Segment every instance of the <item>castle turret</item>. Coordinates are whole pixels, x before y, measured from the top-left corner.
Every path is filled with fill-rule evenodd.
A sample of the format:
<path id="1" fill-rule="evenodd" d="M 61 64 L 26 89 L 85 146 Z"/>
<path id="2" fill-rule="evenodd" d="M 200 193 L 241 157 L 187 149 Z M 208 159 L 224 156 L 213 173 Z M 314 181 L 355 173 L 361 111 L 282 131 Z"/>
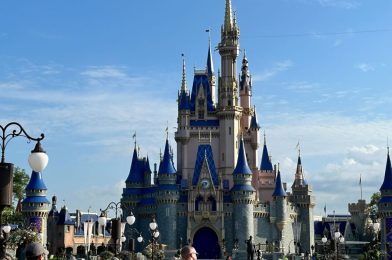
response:
<path id="1" fill-rule="evenodd" d="M 157 215 L 157 221 L 159 228 L 161 240 L 163 244 L 167 244 L 169 248 L 173 249 L 177 248 L 177 209 L 176 205 L 179 198 L 179 188 L 176 183 L 177 177 L 176 171 L 173 165 L 172 156 L 170 153 L 170 149 L 169 144 L 167 138 L 166 140 L 165 148 L 163 158 L 160 164 L 158 174 L 158 183 L 159 183 L 156 195 Z"/>
<path id="2" fill-rule="evenodd" d="M 253 177 L 252 181 L 257 193 L 256 195 L 258 200 L 261 202 L 267 202 L 272 200 L 272 194 L 275 188 L 275 180 L 276 176 L 272 165 L 271 158 L 269 155 L 266 140 L 266 136 L 264 133 L 264 142 L 262 155 L 261 159 L 260 170 Z"/>
<path id="3" fill-rule="evenodd" d="M 311 252 L 311 246 L 314 245 L 314 228 L 313 213 L 313 209 L 315 205 L 315 200 L 312 194 L 312 188 L 306 181 L 304 177 L 302 163 L 300 154 L 300 150 L 299 152 L 297 166 L 295 174 L 295 178 L 292 187 L 292 196 L 291 196 L 293 204 L 298 207 L 298 213 L 297 222 L 299 222 L 301 227 L 300 234 L 299 238 L 294 238 L 299 240 L 301 247 L 302 253 Z"/>
<path id="4" fill-rule="evenodd" d="M 252 172 L 249 167 L 247 162 L 243 140 L 241 138 L 240 144 L 237 163 L 235 168 L 233 172 L 233 177 L 234 185 L 231 190 L 231 194 L 233 205 L 233 223 L 234 237 L 238 238 L 240 241 L 244 241 L 250 237 L 248 236 L 254 236 L 254 223 L 253 212 L 255 200 L 255 190 L 251 184 L 252 178 Z M 245 244 L 240 243 L 240 250 L 245 248 Z"/>
<path id="5" fill-rule="evenodd" d="M 276 183 L 274 191 L 272 195 L 275 203 L 275 224 L 277 228 L 278 232 L 277 237 L 277 241 L 279 241 L 279 248 L 281 248 L 283 253 L 285 250 L 284 245 L 288 242 L 284 232 L 287 227 L 289 218 L 288 216 L 287 205 L 287 194 L 283 186 L 283 184 L 281 180 L 281 174 L 279 168 L 278 170 L 276 179 Z"/>
<path id="6" fill-rule="evenodd" d="M 47 241 L 47 219 L 49 211 L 49 207 L 50 203 L 46 197 L 47 192 L 47 188 L 43 181 L 41 172 L 32 171 L 31 177 L 29 182 L 25 189 L 26 193 L 26 197 L 22 203 L 22 213 L 27 218 L 28 224 L 40 234 L 42 243 L 45 245 Z"/>
<path id="7" fill-rule="evenodd" d="M 241 107 L 243 108 L 243 113 L 241 119 L 241 127 L 243 130 L 247 130 L 250 126 L 250 122 L 253 112 L 251 108 L 251 79 L 245 49 L 242 63 L 240 81 L 240 93 L 239 91 Z"/>
<path id="8" fill-rule="evenodd" d="M 387 159 L 385 171 L 384 180 L 380 188 L 381 197 L 377 205 L 378 207 L 378 214 L 381 219 L 381 232 L 380 230 L 381 238 L 381 250 L 386 252 L 388 256 L 392 254 L 392 250 L 389 245 L 392 241 L 391 239 L 391 235 L 392 217 L 392 173 L 391 162 L 389 152 L 389 146 L 388 148 Z"/>

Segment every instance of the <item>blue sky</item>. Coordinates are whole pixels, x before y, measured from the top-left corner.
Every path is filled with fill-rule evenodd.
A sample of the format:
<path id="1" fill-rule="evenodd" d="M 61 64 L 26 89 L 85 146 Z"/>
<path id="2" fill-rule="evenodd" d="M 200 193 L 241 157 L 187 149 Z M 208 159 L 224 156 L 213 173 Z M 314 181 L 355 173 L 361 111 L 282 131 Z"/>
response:
<path id="1" fill-rule="evenodd" d="M 112 201 L 119 201 L 124 182 L 128 175 L 133 147 L 132 133 L 136 131 L 141 154 L 149 156 L 151 164 L 158 161 L 160 149 L 164 148 L 165 128 L 169 123 L 170 141 L 174 145 L 173 133 L 176 122 L 176 97 L 181 81 L 181 53 L 185 53 L 187 68 L 187 82 L 191 85 L 193 68 L 204 68 L 209 38 L 204 29 L 211 28 L 212 46 L 218 45 L 225 4 L 223 0 L 117 1 L 45 1 L 2 1 L 0 10 L 0 125 L 15 121 L 22 123 L 31 135 L 37 136 L 43 131 L 46 136 L 43 145 L 49 155 L 49 164 L 43 175 L 48 191 L 48 198 L 56 194 L 60 205 L 66 204 L 70 210 L 98 211 Z M 266 131 L 268 147 L 274 163 L 280 163 L 284 181 L 291 184 L 294 175 L 297 152 L 294 148 L 299 140 L 301 146 L 302 160 L 308 182 L 312 184 L 317 203 L 315 214 L 322 214 L 325 202 L 329 212 L 347 213 L 347 203 L 356 201 L 360 197 L 359 176 L 362 175 L 363 197 L 367 198 L 381 186 L 385 169 L 387 138 L 391 137 L 392 51 L 392 2 L 388 0 L 368 1 L 346 0 L 233 0 L 241 33 L 240 39 L 241 49 L 246 49 L 253 80 L 253 99 L 262 129 Z M 29 170 L 26 158 L 33 145 L 20 138 L 11 142 L 6 151 L 6 160 Z M 214 51 L 215 70 L 219 68 L 219 54 Z"/>

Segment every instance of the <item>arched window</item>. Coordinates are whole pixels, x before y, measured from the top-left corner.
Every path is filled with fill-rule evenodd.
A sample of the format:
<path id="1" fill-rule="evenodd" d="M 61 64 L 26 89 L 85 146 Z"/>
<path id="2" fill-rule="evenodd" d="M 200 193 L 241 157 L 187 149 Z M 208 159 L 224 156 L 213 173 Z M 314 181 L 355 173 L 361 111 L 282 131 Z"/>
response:
<path id="1" fill-rule="evenodd" d="M 200 195 L 196 198 L 195 203 L 195 211 L 199 211 L 200 209 L 200 204 L 203 200 L 202 196 Z"/>
<path id="2" fill-rule="evenodd" d="M 211 195 L 208 199 L 209 204 L 210 202 L 211 207 L 211 211 L 216 211 L 217 209 L 216 201 L 214 197 L 212 196 Z"/>

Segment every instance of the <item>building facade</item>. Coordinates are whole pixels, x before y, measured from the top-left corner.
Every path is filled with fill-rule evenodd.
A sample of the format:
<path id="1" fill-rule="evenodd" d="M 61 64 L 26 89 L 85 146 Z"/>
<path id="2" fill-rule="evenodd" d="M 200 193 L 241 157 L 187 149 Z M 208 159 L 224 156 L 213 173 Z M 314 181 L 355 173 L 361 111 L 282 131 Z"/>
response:
<path id="1" fill-rule="evenodd" d="M 287 191 L 281 178 L 279 167 L 273 165 L 268 152 L 265 134 L 262 152 L 260 157 L 260 127 L 257 119 L 256 108 L 252 103 L 252 93 L 253 89 L 248 60 L 244 50 L 239 77 L 237 71 L 237 61 L 240 51 L 240 31 L 235 14 L 233 13 L 231 0 L 226 0 L 220 43 L 217 48 L 221 57 L 219 73 L 215 75 L 210 43 L 208 47 L 206 69 L 195 70 L 191 91 L 187 87 L 185 60 L 182 69 L 182 82 L 178 95 L 178 106 L 177 129 L 175 136 L 177 155 L 173 154 L 168 138 L 159 164 L 151 171 L 149 159 L 140 155 L 135 146 L 130 170 L 121 199 L 125 215 L 129 215 L 131 210 L 136 217 L 135 227 L 144 234 L 149 234 L 148 224 L 153 216 L 157 220 L 160 233 L 160 240 L 170 250 L 175 250 L 187 243 L 193 244 L 200 253 L 199 258 L 219 258 L 226 254 L 246 255 L 246 241 L 251 237 L 256 247 L 269 252 L 286 253 L 298 251 L 310 253 L 314 240 L 313 208 L 315 204 L 311 186 L 304 180 L 301 158 L 299 154 L 297 168 L 293 176 L 292 192 Z M 134 232 L 126 229 L 127 240 L 135 238 Z"/>

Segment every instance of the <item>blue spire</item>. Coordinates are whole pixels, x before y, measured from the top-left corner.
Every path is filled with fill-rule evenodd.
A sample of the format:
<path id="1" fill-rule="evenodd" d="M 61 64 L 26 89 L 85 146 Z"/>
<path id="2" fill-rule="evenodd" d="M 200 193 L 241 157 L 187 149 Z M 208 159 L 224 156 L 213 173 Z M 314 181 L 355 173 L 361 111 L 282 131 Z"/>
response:
<path id="1" fill-rule="evenodd" d="M 264 133 L 264 144 L 262 158 L 261 163 L 260 170 L 265 171 L 273 171 L 273 167 L 271 162 L 270 159 L 268 152 L 266 142 L 266 138 Z"/>
<path id="2" fill-rule="evenodd" d="M 256 109 L 254 106 L 254 114 L 251 119 L 250 128 L 259 129 L 260 129 L 260 125 L 258 123 L 257 118 Z"/>
<path id="3" fill-rule="evenodd" d="M 139 167 L 141 166 L 139 161 L 136 149 L 136 146 L 135 146 L 132 159 L 130 171 L 128 176 L 126 180 L 126 182 L 143 182 L 144 178 L 143 167 Z"/>
<path id="4" fill-rule="evenodd" d="M 150 168 L 150 165 L 148 155 L 147 158 L 145 165 L 145 171 L 149 173 L 153 173 L 152 172 Z"/>
<path id="5" fill-rule="evenodd" d="M 28 190 L 47 190 L 47 188 L 43 181 L 41 173 L 33 171 L 32 172 L 31 177 L 29 182 L 25 189 Z"/>
<path id="6" fill-rule="evenodd" d="M 211 44 L 210 35 L 209 38 L 209 45 L 207 59 L 207 72 L 208 76 L 212 76 L 214 72 L 212 56 L 211 49 Z M 209 33 L 209 30 L 208 31 Z"/>
<path id="7" fill-rule="evenodd" d="M 243 138 L 241 136 L 240 146 L 238 154 L 237 164 L 234 170 L 233 174 L 252 174 L 252 172 L 249 167 L 247 161 L 244 146 L 243 142 Z"/>
<path id="8" fill-rule="evenodd" d="M 158 174 L 175 174 L 176 172 L 176 171 L 173 166 L 171 154 L 170 153 L 168 139 L 166 139 L 166 141 L 164 153 L 163 158 L 160 164 Z"/>
<path id="9" fill-rule="evenodd" d="M 286 197 L 287 195 L 287 194 L 284 189 L 283 186 L 282 182 L 281 181 L 281 177 L 279 169 L 278 172 L 276 180 L 276 184 L 273 194 L 271 195 L 275 197 L 282 196 Z"/>
<path id="10" fill-rule="evenodd" d="M 381 187 L 380 186 L 380 191 L 383 190 L 388 190 L 392 189 L 392 171 L 390 158 L 389 153 L 389 147 L 388 149 L 387 160 L 385 172 L 384 181 Z"/>

